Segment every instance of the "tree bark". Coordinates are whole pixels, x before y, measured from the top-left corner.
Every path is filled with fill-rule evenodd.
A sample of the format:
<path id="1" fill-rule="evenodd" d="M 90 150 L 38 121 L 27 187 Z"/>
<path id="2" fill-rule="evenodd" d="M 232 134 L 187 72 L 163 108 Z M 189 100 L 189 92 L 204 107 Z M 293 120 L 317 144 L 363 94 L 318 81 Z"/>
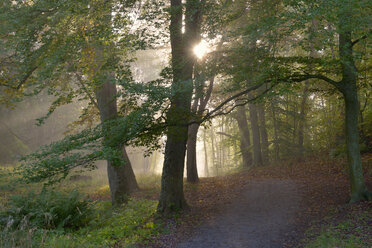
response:
<path id="1" fill-rule="evenodd" d="M 371 152 L 372 150 L 372 145 L 369 139 L 366 135 L 364 129 L 365 131 L 365 124 L 364 117 L 363 113 L 367 106 L 369 94 L 366 94 L 366 99 L 363 105 L 363 107 L 361 106 L 359 107 L 360 111 L 359 110 L 360 120 L 360 135 L 362 143 L 364 143 L 365 146 L 367 151 Z"/>
<path id="2" fill-rule="evenodd" d="M 250 114 L 250 118 L 252 133 L 253 153 L 253 165 L 256 166 L 263 166 L 262 157 L 261 151 L 260 134 L 258 122 L 258 118 L 256 106 L 254 104 L 250 104 L 248 105 Z"/>
<path id="3" fill-rule="evenodd" d="M 190 119 L 190 112 L 192 93 L 192 76 L 195 57 L 192 52 L 192 48 L 195 44 L 195 40 L 200 39 L 200 18 L 199 14 L 200 0 L 187 0 L 185 14 L 185 30 L 184 34 L 182 33 L 183 7 L 182 0 L 171 0 L 170 21 L 170 36 L 171 46 L 173 78 L 172 87 L 174 94 L 171 99 L 171 105 L 166 117 L 168 122 L 167 139 L 165 150 L 165 155 L 163 167 L 161 191 L 158 207 L 158 213 L 162 214 L 166 214 L 187 208 L 183 190 L 183 177 L 188 129 L 187 125 Z"/>
<path id="4" fill-rule="evenodd" d="M 96 86 L 95 90 L 96 102 L 92 98 L 91 100 L 98 107 L 103 130 L 106 135 L 103 142 L 104 146 L 121 154 L 121 159 L 109 158 L 107 160 L 107 169 L 112 205 L 119 205 L 128 201 L 129 197 L 129 194 L 138 189 L 138 185 L 128 156 L 124 146 L 115 142 L 110 142 L 110 137 L 108 135 L 110 127 L 106 122 L 114 119 L 118 117 L 117 104 L 117 98 L 116 100 L 117 90 L 116 85 L 111 82 L 114 78 L 114 74 L 112 71 L 102 70 L 102 66 L 106 63 L 105 59 L 104 48 L 99 42 L 92 42 L 91 51 L 94 51 L 94 57 L 92 61 L 89 65 L 90 71 L 87 76 L 91 79 L 94 79 L 102 84 Z M 111 25 L 110 14 L 105 17 L 107 25 Z M 111 7 L 106 11 L 111 14 Z M 87 54 L 88 58 L 91 55 Z"/>
<path id="5" fill-rule="evenodd" d="M 339 34 L 339 51 L 342 68 L 342 80 L 339 89 L 343 93 L 345 104 L 345 117 L 346 139 L 350 181 L 351 193 L 351 202 L 356 202 L 362 200 L 368 200 L 372 199 L 372 193 L 368 191 L 364 181 L 361 159 L 359 143 L 358 120 L 359 106 L 357 88 L 356 81 L 357 83 L 357 71 L 353 57 L 352 40 L 350 31 L 344 31 Z M 346 21 L 342 17 L 341 22 L 341 26 Z"/>
<path id="6" fill-rule="evenodd" d="M 307 103 L 309 86 L 309 82 L 307 81 L 305 81 L 305 85 L 303 91 L 301 104 L 300 109 L 300 115 L 298 131 L 298 157 L 301 158 L 303 157 L 304 153 L 304 128 L 306 120 L 306 107 Z"/>
<path id="7" fill-rule="evenodd" d="M 279 137 L 278 135 L 279 127 L 277 120 L 277 118 L 275 112 L 275 107 L 273 103 L 271 103 L 271 108 L 274 130 L 274 149 L 275 161 L 279 161 L 280 157 Z"/>
<path id="8" fill-rule="evenodd" d="M 204 171 L 205 177 L 208 177 L 209 176 L 208 161 L 207 143 L 206 138 L 206 129 L 204 129 L 203 132 L 203 137 L 204 153 Z"/>
<path id="9" fill-rule="evenodd" d="M 259 130 L 260 130 L 261 145 L 262 151 L 262 159 L 264 164 L 268 164 L 270 163 L 269 156 L 269 147 L 268 136 L 266 126 L 266 122 L 265 113 L 264 104 L 257 104 L 258 116 L 260 124 Z"/>
<path id="10" fill-rule="evenodd" d="M 197 155 L 196 151 L 197 135 L 199 127 L 199 124 L 193 124 L 189 126 L 188 134 L 187 147 L 187 181 L 190 182 L 195 183 L 199 181 L 197 166 Z"/>
<path id="11" fill-rule="evenodd" d="M 237 121 L 240 133 L 240 148 L 242 156 L 243 163 L 243 167 L 247 168 L 252 165 L 252 155 L 250 151 L 251 147 L 250 138 L 249 126 L 248 128 L 247 118 L 244 106 L 241 106 L 237 107 L 237 113 L 234 117 Z"/>
<path id="12" fill-rule="evenodd" d="M 217 152 L 215 148 L 215 137 L 213 129 L 212 131 L 213 127 L 212 126 L 210 131 L 211 141 L 212 154 L 212 158 L 213 168 L 214 168 L 216 173 L 214 174 L 219 175 L 219 173 L 217 163 L 217 154 L 216 154 Z"/>
<path id="13" fill-rule="evenodd" d="M 123 151 L 122 152 L 123 162 L 109 159 L 107 161 L 107 166 L 108 178 L 111 195 L 112 204 L 115 205 L 121 204 L 126 202 L 130 193 L 138 189 L 138 187 L 132 167 L 125 149 L 125 147 L 119 147 L 115 146 L 109 148 Z M 96 89 L 96 93 L 97 103 L 99 108 L 101 121 L 104 129 L 109 129 L 109 125 L 105 125 L 105 121 L 117 118 L 116 89 L 116 85 L 112 84 L 109 82 L 105 82 L 101 87 Z M 110 137 L 105 137 L 105 142 Z"/>
<path id="14" fill-rule="evenodd" d="M 200 124 L 193 124 L 189 126 L 189 138 L 187 142 L 187 159 L 186 163 L 187 167 L 187 182 L 197 183 L 199 180 L 198 176 L 196 147 L 197 141 L 197 136 Z M 207 90 L 204 97 L 203 91 L 205 84 L 205 79 L 196 79 L 195 86 L 195 97 L 194 102 L 192 108 L 192 113 L 197 116 L 202 115 L 210 98 L 213 89 L 214 81 L 214 76 L 212 76 Z"/>

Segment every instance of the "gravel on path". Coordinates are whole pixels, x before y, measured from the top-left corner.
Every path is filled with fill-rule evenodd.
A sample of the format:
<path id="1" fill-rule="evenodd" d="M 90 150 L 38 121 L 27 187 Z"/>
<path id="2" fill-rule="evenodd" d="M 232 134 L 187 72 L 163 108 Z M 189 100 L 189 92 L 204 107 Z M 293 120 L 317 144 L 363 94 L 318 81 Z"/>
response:
<path id="1" fill-rule="evenodd" d="M 291 180 L 268 179 L 262 180 L 255 180 L 245 186 L 238 195 L 238 197 L 224 207 L 222 214 L 198 227 L 196 227 L 191 237 L 178 245 L 177 248 L 277 248 L 285 246 L 285 240 L 288 236 L 295 234 L 295 218 L 297 213 L 300 209 L 301 195 L 298 191 L 295 183 Z"/>

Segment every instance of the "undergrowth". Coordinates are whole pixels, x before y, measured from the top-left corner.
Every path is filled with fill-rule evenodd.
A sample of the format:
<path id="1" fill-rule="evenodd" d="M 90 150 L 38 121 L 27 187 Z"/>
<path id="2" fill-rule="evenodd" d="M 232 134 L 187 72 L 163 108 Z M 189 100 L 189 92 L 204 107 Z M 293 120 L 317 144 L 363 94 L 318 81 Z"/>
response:
<path id="1" fill-rule="evenodd" d="M 4 248 L 17 247 L 56 247 L 83 248 L 106 247 L 130 247 L 139 242 L 144 242 L 161 231 L 160 227 L 153 222 L 153 217 L 156 210 L 156 202 L 147 200 L 136 200 L 132 199 L 126 204 L 120 207 L 114 208 L 111 206 L 111 202 L 102 201 L 98 202 L 91 206 L 91 217 L 89 222 L 77 229 L 62 228 L 50 229 L 40 228 L 36 226 L 19 226 L 15 229 L 4 229 L 0 235 L 0 247 Z"/>
<path id="2" fill-rule="evenodd" d="M 143 244 L 152 237 L 162 232 L 161 225 L 153 222 L 157 201 L 142 199 L 131 199 L 128 203 L 118 207 L 112 207 L 110 201 L 106 201 L 110 197 L 106 174 L 103 169 L 90 172 L 84 174 L 83 180 L 71 180 L 67 178 L 65 182 L 56 185 L 45 191 L 40 183 L 28 185 L 17 183 L 11 175 L 11 168 L 0 167 L 0 248 L 22 248 L 35 247 L 56 248 L 60 247 L 67 248 L 131 247 L 137 243 Z M 147 176 L 139 179 L 141 186 L 145 188 L 160 188 L 160 176 Z M 81 194 L 74 190 L 78 188 Z"/>
<path id="3" fill-rule="evenodd" d="M 361 248 L 370 247 L 372 242 L 372 208 L 370 203 L 361 203 L 348 206 L 340 210 L 336 210 L 336 213 L 326 219 L 328 223 L 317 228 L 318 227 L 312 228 L 315 230 L 309 230 L 307 234 L 308 238 L 306 243 L 305 248 L 316 248 L 320 247 L 329 248 L 339 247 L 348 248 Z"/>
<path id="4" fill-rule="evenodd" d="M 82 196 L 75 190 L 67 194 L 57 192 L 48 190 L 42 190 L 40 194 L 37 194 L 32 191 L 25 195 L 16 195 L 11 197 L 5 208 L 5 210 L 0 212 L 0 225 L 7 229 L 31 229 L 35 228 L 48 229 L 77 229 L 84 226 L 89 222 L 91 215 L 91 210 L 88 201 L 82 199 Z"/>

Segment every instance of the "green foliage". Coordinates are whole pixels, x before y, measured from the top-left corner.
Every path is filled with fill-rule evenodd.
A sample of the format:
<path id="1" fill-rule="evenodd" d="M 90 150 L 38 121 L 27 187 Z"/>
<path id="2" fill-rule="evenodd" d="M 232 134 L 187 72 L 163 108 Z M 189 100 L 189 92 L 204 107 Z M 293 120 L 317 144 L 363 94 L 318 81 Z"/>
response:
<path id="1" fill-rule="evenodd" d="M 82 248 L 110 247 L 114 246 L 125 247 L 130 247 L 139 242 L 143 242 L 153 236 L 158 234 L 161 230 L 159 226 L 153 222 L 152 218 L 156 210 L 156 202 L 145 200 L 130 200 L 127 205 L 124 205 L 119 208 L 112 208 L 110 202 L 98 202 L 93 209 L 92 219 L 87 226 L 73 232 L 67 232 L 49 231 L 41 229 L 35 229 L 16 230 L 11 232 L 5 231 L 0 233 L 1 240 L 0 247 L 28 247 L 32 245 L 36 247 L 47 247 L 54 248 L 59 247 Z"/>
<path id="2" fill-rule="evenodd" d="M 313 240 L 308 243 L 305 247 L 306 248 L 324 247 L 325 248 L 341 247 L 350 248 L 359 248 L 368 247 L 368 231 L 369 227 L 366 221 L 368 218 L 369 215 L 362 215 L 358 217 L 354 217 L 354 219 L 358 219 L 357 225 L 350 220 L 344 221 L 337 224 L 333 226 L 329 226 L 324 230 Z"/>
<path id="3" fill-rule="evenodd" d="M 23 163 L 15 169 L 15 174 L 21 175 L 23 180 L 27 182 L 36 182 L 45 181 L 49 184 L 53 184 L 62 180 L 68 175 L 70 171 L 77 167 L 87 170 L 95 169 L 94 161 L 105 159 L 119 162 L 115 164 L 123 163 L 122 158 L 121 149 L 116 149 L 125 145 L 140 146 L 146 146 L 149 152 L 159 148 L 160 144 L 160 140 L 166 129 L 166 125 L 160 111 L 166 111 L 165 103 L 167 102 L 165 98 L 168 95 L 164 88 L 159 88 L 149 86 L 146 86 L 147 99 L 140 105 L 132 105 L 132 111 L 124 117 L 120 117 L 106 122 L 93 128 L 86 129 L 76 134 L 69 135 L 59 141 L 43 147 L 38 151 L 34 152 L 23 158 Z M 128 104 L 136 99 L 140 95 L 137 90 L 137 94 L 133 94 L 128 100 Z M 103 137 L 107 137 L 106 138 L 104 147 L 102 144 Z M 143 87 L 139 83 L 137 87 Z M 128 96 L 131 92 L 128 89 Z M 103 126 L 108 127 L 103 130 Z"/>
<path id="4" fill-rule="evenodd" d="M 361 205 L 347 206 L 347 212 L 342 212 L 337 214 L 338 210 L 335 211 L 336 215 L 327 217 L 327 225 L 321 227 L 319 234 L 316 227 L 316 230 L 311 229 L 307 232 L 307 236 L 311 237 L 309 240 L 307 237 L 305 248 L 325 247 L 326 248 L 340 247 L 351 248 L 359 248 L 370 247 L 371 241 L 371 233 L 372 229 L 370 222 L 372 215 L 371 209 L 367 204 Z M 316 235 L 312 234 L 315 230 Z"/>
<path id="5" fill-rule="evenodd" d="M 347 154 L 346 145 L 342 145 L 340 146 L 339 146 L 331 150 L 329 155 L 330 155 L 331 158 L 337 158 L 341 157 L 345 158 Z"/>
<path id="6" fill-rule="evenodd" d="M 304 247 L 309 248 L 319 248 L 317 247 L 328 248 L 338 247 L 349 248 L 361 248 L 366 247 L 357 236 L 349 235 L 351 236 L 344 240 L 340 240 L 340 239 L 337 234 L 331 232 L 327 232 L 322 234 L 316 239 L 316 240 L 309 244 Z"/>
<path id="7" fill-rule="evenodd" d="M 78 238 L 87 237 L 88 242 L 95 244 L 100 244 L 113 245 L 116 243 L 124 246 L 136 243 L 150 237 L 159 232 L 151 218 L 154 214 L 156 210 L 157 202 L 145 200 L 130 200 L 127 205 L 120 207 L 122 208 L 112 209 L 108 208 L 109 204 L 103 202 L 98 207 L 96 214 L 96 216 L 90 224 L 88 230 L 82 230 Z"/>
<path id="8" fill-rule="evenodd" d="M 88 201 L 82 199 L 82 197 L 76 190 L 68 194 L 64 194 L 47 190 L 42 190 L 40 194 L 30 192 L 25 196 L 20 195 L 16 196 L 12 196 L 7 204 L 7 208 L 0 214 L 1 218 L 1 225 L 7 229 L 26 229 L 30 228 L 49 229 L 77 229 L 86 225 L 91 217 L 92 212 Z"/>

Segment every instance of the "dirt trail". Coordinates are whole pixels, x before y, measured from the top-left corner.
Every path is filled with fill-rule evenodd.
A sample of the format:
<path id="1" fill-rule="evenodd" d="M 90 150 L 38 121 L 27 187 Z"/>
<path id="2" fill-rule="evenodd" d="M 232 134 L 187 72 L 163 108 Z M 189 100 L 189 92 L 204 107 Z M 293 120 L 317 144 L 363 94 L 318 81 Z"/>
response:
<path id="1" fill-rule="evenodd" d="M 179 248 L 249 248 L 284 247 L 285 238 L 295 234 L 295 228 L 293 224 L 296 214 L 300 207 L 301 197 L 294 182 L 290 180 L 270 179 L 254 180 L 243 188 L 238 197 L 224 207 L 222 214 L 196 228 L 190 238 L 177 246 Z"/>

